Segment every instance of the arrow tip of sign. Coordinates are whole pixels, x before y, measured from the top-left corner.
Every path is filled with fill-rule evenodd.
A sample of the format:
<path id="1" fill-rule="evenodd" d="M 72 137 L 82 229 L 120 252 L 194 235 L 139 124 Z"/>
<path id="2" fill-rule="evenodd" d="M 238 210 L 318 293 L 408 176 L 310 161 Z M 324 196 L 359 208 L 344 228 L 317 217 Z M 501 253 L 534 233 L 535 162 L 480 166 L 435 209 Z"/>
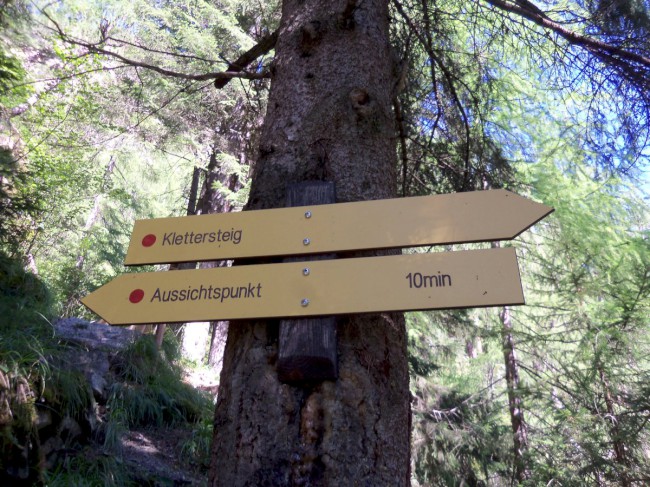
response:
<path id="1" fill-rule="evenodd" d="M 517 200 L 516 209 L 522 211 L 513 211 L 511 221 L 517 227 L 517 231 L 512 237 L 513 239 L 534 225 L 553 212 L 554 208 L 507 190 L 502 189 L 497 191 L 501 191 L 506 198 L 512 198 Z"/>
<path id="2" fill-rule="evenodd" d="M 112 324 L 111 320 L 106 317 L 98 312 L 98 308 L 101 303 L 96 300 L 94 295 L 96 291 L 91 293 L 80 299 L 80 301 L 85 307 L 104 321 L 109 324 Z"/>

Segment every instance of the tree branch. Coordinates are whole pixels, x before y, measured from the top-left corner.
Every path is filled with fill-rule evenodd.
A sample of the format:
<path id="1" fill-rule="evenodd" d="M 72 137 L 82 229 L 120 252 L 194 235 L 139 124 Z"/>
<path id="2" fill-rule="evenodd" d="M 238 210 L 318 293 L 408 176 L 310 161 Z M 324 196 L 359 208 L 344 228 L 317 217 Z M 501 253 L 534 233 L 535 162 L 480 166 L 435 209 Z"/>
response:
<path id="1" fill-rule="evenodd" d="M 572 31 L 547 16 L 543 11 L 527 0 L 518 0 L 514 3 L 508 0 L 484 0 L 498 9 L 516 14 L 527 19 L 544 28 L 552 31 L 564 39 L 572 45 L 581 46 L 605 61 L 619 62 L 623 60 L 646 68 L 650 68 L 650 58 L 599 40 Z M 606 55 L 606 59 L 602 58 Z"/>
<path id="2" fill-rule="evenodd" d="M 232 63 L 229 63 L 227 72 L 234 73 L 240 72 L 256 59 L 268 53 L 272 49 L 274 48 L 277 41 L 278 33 L 276 31 L 264 37 L 252 48 L 240 56 L 237 60 Z M 228 83 L 231 78 L 224 78 L 222 79 L 215 79 L 215 87 L 219 89 L 224 87 Z"/>
<path id="3" fill-rule="evenodd" d="M 200 81 L 215 80 L 215 86 L 217 81 L 225 81 L 220 87 L 225 86 L 230 79 L 234 78 L 257 79 L 267 78 L 269 76 L 266 71 L 255 73 L 246 72 L 242 70 L 228 70 L 224 72 L 215 72 L 196 74 L 190 74 L 171 70 L 123 56 L 115 52 L 84 42 L 68 38 L 63 33 L 62 38 L 64 42 L 86 48 L 89 53 L 99 54 L 116 59 L 127 65 L 134 67 L 140 67 L 163 75 L 169 77 L 194 81 Z"/>
<path id="4" fill-rule="evenodd" d="M 452 100 L 460 117 L 460 120 L 463 125 L 465 136 L 463 156 L 465 167 L 463 173 L 463 182 L 460 191 L 469 191 L 469 184 L 471 167 L 470 154 L 471 130 L 467 113 L 458 93 L 455 85 L 455 81 L 463 85 L 471 94 L 471 90 L 464 84 L 462 80 L 454 76 L 445 63 L 437 54 L 434 49 L 428 12 L 426 10 L 426 1 L 422 2 L 424 13 L 423 17 L 425 22 L 424 36 L 405 11 L 403 7 L 398 0 L 393 0 L 393 3 L 401 17 L 403 18 L 422 46 L 428 55 L 431 61 L 430 66 L 433 86 L 433 90 L 436 91 L 436 85 L 435 66 L 437 65 L 441 71 Z M 438 96 L 436 96 L 437 103 L 439 101 Z"/>
<path id="5" fill-rule="evenodd" d="M 259 57 L 270 51 L 275 45 L 277 38 L 277 31 L 264 37 L 254 46 L 242 55 L 233 63 L 229 63 L 227 71 L 195 74 L 184 73 L 167 69 L 124 56 L 116 52 L 103 47 L 105 39 L 99 43 L 92 43 L 76 39 L 65 33 L 56 21 L 43 10 L 43 15 L 55 26 L 55 30 L 62 41 L 68 44 L 82 47 L 90 54 L 98 54 L 115 59 L 126 65 L 146 69 L 168 77 L 193 81 L 201 81 L 214 80 L 216 88 L 222 88 L 233 78 L 256 79 L 268 78 L 270 74 L 266 71 L 254 72 L 243 71 L 245 67 Z M 152 49 L 146 48 L 145 50 L 159 52 Z M 173 53 L 160 52 L 164 54 L 173 55 Z M 115 39 L 119 42 L 127 42 Z"/>
<path id="6" fill-rule="evenodd" d="M 209 59 L 198 56 L 184 54 L 160 50 L 148 47 L 141 44 L 128 41 L 124 39 L 108 36 L 105 41 L 114 41 L 114 42 L 128 45 L 144 51 L 149 52 L 185 59 L 195 60 L 208 63 L 214 63 L 221 62 L 213 59 Z"/>

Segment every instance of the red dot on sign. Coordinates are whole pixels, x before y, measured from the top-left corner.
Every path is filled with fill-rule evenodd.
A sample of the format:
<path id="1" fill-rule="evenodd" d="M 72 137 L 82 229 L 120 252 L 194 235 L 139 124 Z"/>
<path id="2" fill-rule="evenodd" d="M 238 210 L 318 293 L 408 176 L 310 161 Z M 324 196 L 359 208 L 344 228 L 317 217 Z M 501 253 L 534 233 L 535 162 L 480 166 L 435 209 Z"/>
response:
<path id="1" fill-rule="evenodd" d="M 129 300 L 130 302 L 135 304 L 140 302 L 144 297 L 144 291 L 141 289 L 136 289 L 131 292 L 129 296 Z"/>
<path id="2" fill-rule="evenodd" d="M 145 247 L 149 247 L 153 245 L 156 241 L 156 236 L 153 234 L 147 234 L 142 240 L 142 245 Z"/>

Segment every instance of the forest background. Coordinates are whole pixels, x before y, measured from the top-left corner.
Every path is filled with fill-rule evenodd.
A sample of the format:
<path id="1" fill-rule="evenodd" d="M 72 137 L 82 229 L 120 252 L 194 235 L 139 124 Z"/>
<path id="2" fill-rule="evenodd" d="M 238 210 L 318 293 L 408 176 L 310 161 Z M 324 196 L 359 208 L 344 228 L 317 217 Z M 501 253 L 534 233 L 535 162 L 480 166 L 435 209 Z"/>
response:
<path id="1" fill-rule="evenodd" d="M 407 313 L 412 413 L 412 485 L 543 485 L 644 485 L 650 483 L 649 391 L 650 253 L 647 183 L 650 92 L 650 16 L 647 3 L 639 0 L 542 2 L 512 1 L 413 0 L 390 3 L 396 87 L 393 105 L 398 146 L 397 189 L 401 196 L 506 188 L 555 208 L 555 213 L 509 244 L 517 248 L 527 305 L 523 307 Z M 0 2 L 0 237 L 1 371 L 35 384 L 53 374 L 25 353 L 25 330 L 40 338 L 53 317 L 92 317 L 78 299 L 124 271 L 123 261 L 134 219 L 241 210 L 246 201 L 257 158 L 259 130 L 265 113 L 274 40 L 280 14 L 277 2 L 223 1 L 152 2 L 133 1 Z M 216 321 L 206 335 L 204 361 L 210 361 L 210 345 L 226 325 Z M 489 247 L 490 243 L 409 250 L 423 252 Z"/>

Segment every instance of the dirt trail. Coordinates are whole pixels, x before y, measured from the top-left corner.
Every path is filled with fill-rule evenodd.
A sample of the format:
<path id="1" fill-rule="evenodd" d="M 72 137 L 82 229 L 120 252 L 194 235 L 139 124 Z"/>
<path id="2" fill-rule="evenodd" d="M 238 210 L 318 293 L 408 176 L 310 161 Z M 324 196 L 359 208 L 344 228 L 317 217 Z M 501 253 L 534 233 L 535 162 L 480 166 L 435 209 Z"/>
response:
<path id="1" fill-rule="evenodd" d="M 132 471 L 136 481 L 142 485 L 169 486 L 207 486 L 207 473 L 198 465 L 189 465 L 185 462 L 180 461 L 182 446 L 187 441 L 189 434 L 188 430 L 180 429 L 159 428 L 161 429 L 137 430 L 130 431 L 122 438 L 122 452 L 125 465 Z"/>
<path id="2" fill-rule="evenodd" d="M 140 485 L 160 487 L 177 486 L 207 486 L 207 465 L 202 465 L 200 459 L 188 458 L 187 452 L 182 451 L 193 441 L 191 428 L 187 425 L 183 427 L 151 427 L 135 429 L 126 432 L 121 439 L 119 460 L 127 469 L 128 473 Z M 110 365 L 115 354 L 141 335 L 137 332 L 127 329 L 87 322 L 80 319 L 71 318 L 58 321 L 55 325 L 55 332 L 62 345 L 70 350 L 66 362 L 68 366 L 82 372 L 86 376 L 99 404 L 97 412 L 103 416 L 109 384 L 115 379 L 112 374 Z M 218 389 L 218 371 L 204 369 L 185 370 L 183 381 L 195 388 L 209 393 L 215 399 Z M 86 445 L 91 451 L 89 455 L 105 456 L 102 446 L 91 441 Z"/>

